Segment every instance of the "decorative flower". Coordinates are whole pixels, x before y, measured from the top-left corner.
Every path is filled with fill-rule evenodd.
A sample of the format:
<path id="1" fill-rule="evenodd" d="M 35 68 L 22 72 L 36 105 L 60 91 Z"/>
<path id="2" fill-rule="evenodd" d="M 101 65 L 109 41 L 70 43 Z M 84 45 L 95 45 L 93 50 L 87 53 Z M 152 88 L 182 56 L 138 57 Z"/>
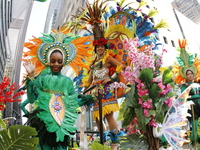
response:
<path id="1" fill-rule="evenodd" d="M 132 85 L 130 90 L 132 91 L 127 96 L 125 100 L 127 99 L 127 103 L 126 107 L 131 107 L 132 112 L 129 113 L 134 113 L 133 121 L 129 123 L 130 134 L 137 132 L 146 131 L 146 125 L 154 126 L 155 127 L 157 123 L 161 123 L 164 118 L 165 113 L 172 104 L 172 100 L 173 100 L 172 96 L 174 95 L 173 90 L 171 84 L 173 84 L 171 78 L 172 78 L 170 69 L 166 69 L 162 72 L 159 70 L 162 64 L 163 53 L 167 51 L 164 48 L 160 55 L 154 53 L 152 49 L 155 47 L 154 42 L 148 45 L 140 52 L 140 45 L 137 38 L 133 39 L 135 40 L 129 39 L 125 39 L 123 42 L 124 46 L 126 49 L 132 65 L 126 67 L 122 74 L 127 81 Z"/>
<path id="2" fill-rule="evenodd" d="M 92 41 L 94 42 L 93 43 L 94 46 L 99 45 L 103 45 L 107 44 L 107 40 L 105 38 L 101 38 L 97 40 Z"/>
<path id="3" fill-rule="evenodd" d="M 10 102 L 21 101 L 21 97 L 19 97 L 25 93 L 26 92 L 22 91 L 19 91 L 19 85 L 18 87 L 16 83 L 11 84 L 10 81 L 11 81 L 9 77 L 4 77 L 2 83 L 0 85 L 0 111 L 2 111 L 5 107 L 6 102 Z"/>

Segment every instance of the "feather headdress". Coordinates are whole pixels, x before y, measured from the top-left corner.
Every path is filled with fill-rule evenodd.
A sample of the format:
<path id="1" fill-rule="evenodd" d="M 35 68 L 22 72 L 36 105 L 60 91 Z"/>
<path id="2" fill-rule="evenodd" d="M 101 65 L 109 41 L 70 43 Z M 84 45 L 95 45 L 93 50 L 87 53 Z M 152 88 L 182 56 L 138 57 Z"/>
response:
<path id="1" fill-rule="evenodd" d="M 178 84 L 182 84 L 182 82 L 186 82 L 186 74 L 187 70 L 191 70 L 193 72 L 194 76 L 196 76 L 198 81 L 198 77 L 200 80 L 200 70 L 199 72 L 200 67 L 200 63 L 199 58 L 196 58 L 196 56 L 188 53 L 186 50 L 186 46 L 187 42 L 185 39 L 181 40 L 179 39 L 180 54 L 179 58 L 178 56 L 177 59 L 177 64 L 175 64 L 173 70 L 176 75 L 175 76 L 175 82 Z"/>
<path id="2" fill-rule="evenodd" d="M 63 64 L 64 66 L 69 65 L 72 67 L 76 74 L 83 68 L 87 68 L 89 67 L 85 65 L 84 61 L 87 61 L 87 57 L 90 57 L 91 55 L 89 51 L 93 51 L 91 44 L 90 38 L 89 36 L 85 37 L 82 37 L 71 34 L 72 33 L 65 34 L 66 31 L 60 32 L 53 31 L 51 34 L 44 34 L 43 32 L 43 36 L 38 38 L 34 37 L 28 42 L 24 43 L 24 48 L 25 46 L 28 50 L 27 51 L 23 51 L 23 57 L 22 61 L 26 61 L 28 59 L 34 62 L 36 62 L 36 66 L 35 75 L 37 75 L 46 68 L 49 64 L 49 57 L 51 53 L 55 50 L 59 50 L 63 54 L 64 60 Z"/>

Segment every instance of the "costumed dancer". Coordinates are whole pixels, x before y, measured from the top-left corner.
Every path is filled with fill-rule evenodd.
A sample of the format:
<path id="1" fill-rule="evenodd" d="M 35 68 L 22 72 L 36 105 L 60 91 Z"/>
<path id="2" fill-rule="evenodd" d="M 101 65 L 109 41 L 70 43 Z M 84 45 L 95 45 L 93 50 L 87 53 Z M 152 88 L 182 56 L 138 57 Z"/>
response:
<path id="1" fill-rule="evenodd" d="M 90 70 L 87 70 L 82 74 L 86 76 L 83 79 L 84 87 L 89 88 L 95 85 L 98 86 L 91 91 L 96 96 L 102 95 L 102 117 L 105 117 L 107 121 L 109 126 L 110 132 L 106 131 L 105 125 L 103 125 L 104 135 L 104 139 L 106 142 L 106 135 L 110 135 L 112 143 L 111 145 L 111 149 L 117 149 L 119 141 L 119 137 L 122 132 L 118 132 L 118 125 L 114 117 L 114 112 L 118 111 L 119 107 L 117 99 L 117 94 L 115 89 L 111 88 L 111 84 L 116 81 L 120 82 L 119 81 L 119 74 L 123 68 L 123 64 L 119 61 L 113 57 L 112 58 L 114 50 L 108 49 L 107 40 L 104 36 L 104 28 L 102 24 L 102 20 L 101 20 L 104 10 L 105 12 L 105 8 L 102 1 L 100 4 L 98 0 L 92 5 L 87 3 L 87 8 L 88 12 L 85 13 L 86 10 L 82 10 L 83 13 L 80 13 L 80 16 L 75 16 L 79 19 L 86 22 L 91 25 L 94 39 L 93 43 L 94 49 L 94 59 L 90 65 Z M 96 122 L 99 129 L 100 129 L 99 103 L 95 102 L 93 108 L 93 117 Z"/>
<path id="2" fill-rule="evenodd" d="M 189 86 L 193 83 L 199 83 L 200 75 L 200 63 L 199 58 L 197 58 L 193 55 L 188 53 L 186 50 L 186 40 L 179 40 L 180 52 L 180 57 L 178 57 L 178 63 L 175 67 L 174 70 L 176 74 L 175 78 L 175 82 L 180 85 L 181 85 L 181 92 L 182 92 Z M 191 114 L 191 117 L 188 117 L 188 119 L 192 127 L 192 131 L 190 136 L 189 137 L 191 141 L 194 146 L 196 145 L 196 142 L 200 143 L 199 125 L 198 120 L 200 116 L 200 87 L 195 87 L 193 88 L 192 88 L 189 94 L 191 96 L 186 100 L 191 101 L 195 102 L 193 103 L 195 104 L 191 106 L 191 110 L 187 111 Z"/>
<path id="3" fill-rule="evenodd" d="M 29 50 L 24 52 L 23 58 L 24 64 L 27 74 L 26 80 L 27 92 L 27 100 L 21 104 L 22 111 L 23 110 L 28 118 L 27 124 L 33 127 L 35 127 L 38 132 L 39 142 L 38 149 L 45 150 L 63 150 L 68 148 L 70 142 L 70 138 L 72 138 L 77 129 L 74 125 L 78 115 L 77 110 L 78 106 L 86 105 L 94 102 L 93 100 L 95 97 L 91 95 L 78 95 L 75 91 L 72 80 L 68 77 L 61 74 L 61 70 L 64 66 L 69 65 L 73 68 L 76 73 L 84 67 L 86 67 L 82 61 L 85 57 L 89 57 L 88 51 L 92 50 L 90 45 L 85 43 L 89 41 L 89 37 L 80 37 L 75 35 L 62 33 L 61 31 L 59 32 L 53 32 L 50 34 L 43 34 L 43 37 L 31 39 L 31 42 L 25 43 L 24 46 Z M 34 103 L 34 108 L 33 112 L 28 112 L 24 107 L 29 103 Z"/>
<path id="4" fill-rule="evenodd" d="M 114 76 L 110 76 L 109 72 L 109 68 L 113 66 L 117 67 L 122 65 L 121 63 L 112 57 L 106 54 L 106 47 L 106 41 L 105 38 L 100 38 L 99 41 L 104 40 L 105 42 L 105 43 L 98 43 L 98 40 L 93 41 L 96 42 L 95 49 L 94 49 L 96 56 L 90 67 L 90 76 L 88 82 L 91 86 L 92 86 L 97 84 L 98 86 L 92 92 L 96 95 L 94 96 L 98 96 L 99 89 L 102 96 L 102 116 L 105 117 L 108 123 L 111 133 L 115 136 L 118 132 L 118 126 L 116 121 L 114 117 L 114 112 L 118 111 L 119 109 L 118 101 L 117 101 L 114 90 L 111 90 L 110 84 L 112 83 L 112 80 L 114 80 Z M 95 102 L 93 108 L 93 115 L 99 129 L 100 126 L 99 115 L 99 103 Z M 116 143 L 120 141 L 114 141 L 113 139 L 111 148 L 114 149 L 113 147 L 116 147 Z M 104 131 L 106 130 L 105 123 L 103 126 Z"/>

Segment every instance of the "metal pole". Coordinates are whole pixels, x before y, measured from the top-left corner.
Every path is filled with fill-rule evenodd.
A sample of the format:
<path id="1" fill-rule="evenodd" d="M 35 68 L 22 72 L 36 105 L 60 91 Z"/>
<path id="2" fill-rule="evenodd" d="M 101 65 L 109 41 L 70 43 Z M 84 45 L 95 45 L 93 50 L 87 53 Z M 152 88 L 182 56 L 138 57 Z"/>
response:
<path id="1" fill-rule="evenodd" d="M 100 128 L 100 142 L 103 146 L 103 126 L 102 113 L 102 94 L 100 93 L 100 89 L 98 89 L 98 93 L 99 107 L 99 116 L 100 126 L 99 124 Z"/>
<path id="2" fill-rule="evenodd" d="M 196 125 L 194 113 L 194 106 L 192 104 L 191 108 L 192 106 L 192 118 L 193 122 L 194 134 L 193 133 L 194 139 L 194 146 L 195 150 L 197 150 L 196 136 L 197 132 L 196 131 Z"/>

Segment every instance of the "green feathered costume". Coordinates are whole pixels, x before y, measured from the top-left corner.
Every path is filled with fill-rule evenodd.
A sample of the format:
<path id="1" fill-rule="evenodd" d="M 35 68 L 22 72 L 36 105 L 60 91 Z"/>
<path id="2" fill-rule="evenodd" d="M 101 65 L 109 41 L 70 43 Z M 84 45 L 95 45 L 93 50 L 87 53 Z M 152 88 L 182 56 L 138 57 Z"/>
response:
<path id="1" fill-rule="evenodd" d="M 67 35 L 62 33 L 53 33 L 49 35 L 45 34 L 42 38 L 37 39 L 33 39 L 34 44 L 30 43 L 24 45 L 31 50 L 27 52 L 29 56 L 32 54 L 32 61 L 36 61 L 36 68 L 35 77 L 26 77 L 27 95 L 27 99 L 22 103 L 20 107 L 24 112 L 26 117 L 28 117 L 27 125 L 29 125 L 36 128 L 40 142 L 38 148 L 42 150 L 65 150 L 69 147 L 70 139 L 76 131 L 75 122 L 78 116 L 78 112 L 77 108 L 83 105 L 88 105 L 94 102 L 93 100 L 94 96 L 90 95 L 81 95 L 75 92 L 72 80 L 70 78 L 63 75 L 59 72 L 56 73 L 51 71 L 48 66 L 50 57 L 53 51 L 60 51 L 63 56 L 63 66 L 75 62 L 74 65 L 80 69 L 83 65 L 82 61 L 84 57 L 88 57 L 88 55 L 84 52 L 90 50 L 90 45 L 84 43 L 88 41 L 88 38 L 80 38 L 71 34 Z M 24 108 L 29 103 L 34 103 L 34 108 L 33 112 L 29 112 Z M 37 68 L 43 68 L 41 67 L 45 68 L 38 73 L 39 72 Z M 83 50 L 78 55 L 78 49 Z M 75 58 L 79 55 L 79 60 Z M 76 68 L 73 65 L 72 68 Z"/>
<path id="2" fill-rule="evenodd" d="M 35 110 L 31 114 L 27 114 L 29 115 L 28 125 L 35 127 L 38 132 L 38 135 L 40 139 L 40 145 L 47 145 L 51 147 L 56 147 L 61 146 L 65 149 L 68 145 L 70 139 L 76 131 L 77 128 L 74 125 L 77 118 L 78 114 L 76 110 L 79 106 L 78 101 L 78 95 L 73 88 L 73 84 L 72 80 L 68 77 L 61 75 L 61 73 L 55 73 L 51 72 L 51 73 L 39 75 L 34 81 L 27 81 L 27 87 L 28 101 L 35 104 L 36 106 Z M 57 116 L 61 111 L 65 109 L 63 117 L 59 117 Z M 56 100 L 59 96 L 61 99 L 61 103 Z M 51 113 L 51 108 L 53 108 L 55 114 Z"/>

